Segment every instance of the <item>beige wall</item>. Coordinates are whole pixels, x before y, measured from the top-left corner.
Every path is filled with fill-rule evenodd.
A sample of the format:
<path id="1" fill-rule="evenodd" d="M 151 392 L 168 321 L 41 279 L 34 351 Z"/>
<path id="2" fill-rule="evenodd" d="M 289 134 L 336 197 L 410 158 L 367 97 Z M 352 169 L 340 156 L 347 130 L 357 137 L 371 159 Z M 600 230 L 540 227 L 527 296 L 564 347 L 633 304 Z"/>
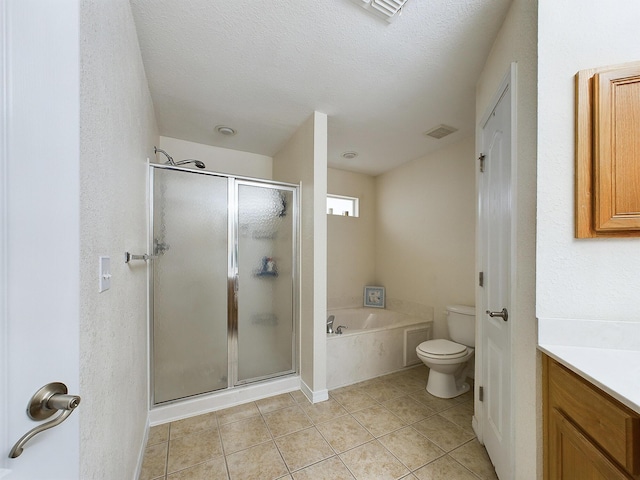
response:
<path id="1" fill-rule="evenodd" d="M 147 210 L 146 180 L 147 176 L 147 157 L 153 158 L 153 145 L 158 142 L 156 123 L 128 0 L 80 0 L 80 7 L 80 234 L 80 385 L 82 404 L 78 414 L 80 418 L 80 478 L 130 479 L 134 477 L 142 448 L 148 411 L 147 355 L 147 277 L 144 262 L 127 266 L 122 259 L 125 251 L 146 252 Z M 110 255 L 112 275 L 110 291 L 97 293 L 98 255 Z"/>
<path id="2" fill-rule="evenodd" d="M 312 400 L 322 400 L 326 398 L 326 335 L 325 331 L 326 311 L 326 247 L 326 234 L 327 154 L 327 115 L 315 111 L 298 129 L 294 135 L 280 151 L 273 157 L 273 180 L 294 183 L 301 183 L 300 276 L 300 372 L 306 394 L 312 396 Z"/>
<path id="3" fill-rule="evenodd" d="M 158 147 L 164 150 L 177 161 L 185 159 L 195 159 L 203 161 L 206 165 L 206 170 L 233 175 L 267 179 L 271 179 L 272 171 L 272 158 L 268 156 L 211 146 L 168 137 L 160 136 Z M 150 158 L 153 163 L 165 163 L 166 158 L 162 153 Z"/>
<path id="4" fill-rule="evenodd" d="M 625 321 L 640 322 L 640 296 L 637 289 L 640 284 L 640 238 L 620 238 L 574 239 L 574 76 L 579 70 L 640 60 L 637 23 L 640 16 L 640 5 L 637 0 L 613 0 L 607 3 L 570 0 L 559 2 L 541 0 L 540 5 L 539 27 L 538 156 L 538 192 L 537 315 L 542 318 L 564 319 L 569 326 L 573 320 Z"/>
<path id="5" fill-rule="evenodd" d="M 409 162 L 376 178 L 376 213 L 375 280 L 385 287 L 389 305 L 396 301 L 434 308 L 434 338 L 447 337 L 445 306 L 449 304 L 474 305 L 475 186 L 474 139 L 470 137 L 422 158 Z"/>
<path id="6" fill-rule="evenodd" d="M 517 269 L 516 280 L 512 287 L 513 301 L 510 316 L 512 347 L 511 369 L 514 392 L 512 404 L 515 436 L 512 451 L 515 468 L 514 478 L 525 480 L 537 478 L 541 474 L 540 465 L 541 453 L 537 418 L 540 414 L 538 398 L 535 303 L 535 233 L 536 211 L 536 129 L 537 113 L 536 109 L 537 53 L 537 2 L 526 0 L 514 0 L 490 53 L 477 84 L 476 99 L 476 122 L 477 126 L 486 112 L 512 62 L 517 62 L 516 107 L 517 128 L 514 133 L 517 149 L 515 162 L 516 178 L 513 218 L 515 233 L 514 246 Z M 549 139 L 549 146 L 555 142 Z"/>
<path id="7" fill-rule="evenodd" d="M 363 286 L 375 284 L 375 178 L 369 175 L 328 168 L 328 193 L 359 198 L 359 217 L 346 217 L 335 215 L 327 215 L 327 295 L 329 308 L 350 307 L 358 307 L 363 305 Z"/>

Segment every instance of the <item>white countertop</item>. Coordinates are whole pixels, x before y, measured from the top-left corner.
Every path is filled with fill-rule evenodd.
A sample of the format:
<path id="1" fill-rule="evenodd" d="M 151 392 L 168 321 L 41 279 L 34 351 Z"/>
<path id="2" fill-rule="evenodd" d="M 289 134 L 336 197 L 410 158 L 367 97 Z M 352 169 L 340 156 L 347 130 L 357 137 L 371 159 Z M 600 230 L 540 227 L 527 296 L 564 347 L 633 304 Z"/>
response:
<path id="1" fill-rule="evenodd" d="M 640 351 L 573 346 L 549 345 L 540 344 L 538 348 L 551 357 L 574 372 L 592 383 L 634 411 L 640 414 Z"/>
<path id="2" fill-rule="evenodd" d="M 548 318 L 538 318 L 538 348 L 563 365 L 593 384 L 636 412 L 640 414 L 640 321 L 603 321 Z"/>

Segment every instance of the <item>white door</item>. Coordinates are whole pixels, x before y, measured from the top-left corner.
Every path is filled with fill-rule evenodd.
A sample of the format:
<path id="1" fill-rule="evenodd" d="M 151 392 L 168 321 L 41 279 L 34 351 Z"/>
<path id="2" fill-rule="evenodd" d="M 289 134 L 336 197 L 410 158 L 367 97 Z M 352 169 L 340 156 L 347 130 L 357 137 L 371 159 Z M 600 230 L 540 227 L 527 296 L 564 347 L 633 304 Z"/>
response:
<path id="1" fill-rule="evenodd" d="M 512 83 L 510 74 L 496 96 L 497 100 L 482 125 L 481 140 L 481 151 L 484 156 L 484 166 L 479 178 L 480 212 L 479 219 L 481 268 L 484 274 L 480 306 L 479 327 L 481 347 L 481 385 L 483 389 L 482 410 L 482 440 L 501 480 L 512 479 L 511 452 L 512 442 L 511 399 L 511 351 L 510 326 L 514 319 L 507 316 L 512 309 L 511 299 L 512 209 Z"/>
<path id="2" fill-rule="evenodd" d="M 3 115 L 0 127 L 0 430 L 0 478 L 13 480 L 54 479 L 79 479 L 79 413 L 83 405 L 63 423 L 34 437 L 18 458 L 10 459 L 8 455 L 15 442 L 39 423 L 27 418 L 26 407 L 32 395 L 45 384 L 55 381 L 66 383 L 71 394 L 79 393 L 79 124 L 78 0 L 1 0 L 0 9 L 1 66 L 0 99 Z"/>

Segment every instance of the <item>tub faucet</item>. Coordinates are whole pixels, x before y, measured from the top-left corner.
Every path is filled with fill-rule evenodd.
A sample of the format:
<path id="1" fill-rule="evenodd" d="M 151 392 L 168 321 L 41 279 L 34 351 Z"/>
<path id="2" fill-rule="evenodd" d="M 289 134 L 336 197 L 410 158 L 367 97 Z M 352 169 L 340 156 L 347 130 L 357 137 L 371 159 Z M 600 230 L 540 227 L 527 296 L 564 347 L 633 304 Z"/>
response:
<path id="1" fill-rule="evenodd" d="M 334 324 L 335 317 L 334 315 L 330 315 L 327 320 L 326 324 L 327 328 L 327 334 L 332 334 L 333 332 L 333 322 Z"/>
<path id="2" fill-rule="evenodd" d="M 346 329 L 349 327 L 341 325 L 336 328 L 336 334 L 343 334 L 342 329 Z"/>

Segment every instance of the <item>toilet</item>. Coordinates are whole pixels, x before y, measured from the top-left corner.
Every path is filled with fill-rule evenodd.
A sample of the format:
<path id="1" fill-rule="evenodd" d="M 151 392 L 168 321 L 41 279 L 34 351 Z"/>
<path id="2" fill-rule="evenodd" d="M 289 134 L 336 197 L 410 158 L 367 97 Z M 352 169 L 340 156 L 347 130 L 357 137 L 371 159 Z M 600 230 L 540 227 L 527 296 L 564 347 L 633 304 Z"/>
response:
<path id="1" fill-rule="evenodd" d="M 465 380 L 469 369 L 470 361 L 474 356 L 475 336 L 475 307 L 459 305 L 447 306 L 447 321 L 451 340 L 441 339 L 430 340 L 420 343 L 416 349 L 417 355 L 430 370 L 426 390 L 432 395 L 442 398 L 452 398 L 463 394 L 471 388 Z"/>

